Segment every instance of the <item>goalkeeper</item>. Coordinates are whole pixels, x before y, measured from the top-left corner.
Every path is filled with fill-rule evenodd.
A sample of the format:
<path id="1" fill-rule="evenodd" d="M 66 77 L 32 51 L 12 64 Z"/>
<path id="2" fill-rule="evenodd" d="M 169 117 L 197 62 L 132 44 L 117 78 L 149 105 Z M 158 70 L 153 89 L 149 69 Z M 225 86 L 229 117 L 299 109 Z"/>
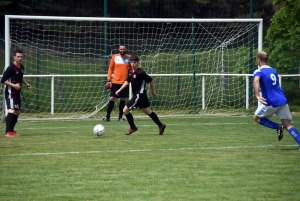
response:
<path id="1" fill-rule="evenodd" d="M 110 116 L 115 104 L 115 100 L 116 98 L 120 98 L 119 109 L 119 114 L 118 121 L 123 121 L 124 119 L 123 117 L 122 119 L 123 113 L 123 109 L 125 105 L 125 99 L 128 98 L 129 94 L 129 87 L 127 87 L 118 95 L 116 95 L 116 91 L 122 86 L 126 79 L 128 70 L 130 67 L 130 56 L 131 55 L 127 54 L 127 49 L 125 45 L 120 45 L 118 49 L 119 53 L 114 55 L 113 56 L 110 61 L 110 64 L 108 69 L 107 78 L 106 88 L 111 89 L 110 97 L 109 102 L 107 108 L 107 113 L 105 117 L 104 116 L 103 121 L 110 121 Z M 113 73 L 113 78 L 112 76 Z"/>
<path id="2" fill-rule="evenodd" d="M 146 87 L 146 83 L 149 83 L 151 88 L 152 96 L 157 96 L 154 87 L 154 82 L 152 78 L 143 70 L 139 66 L 139 58 L 136 56 L 131 56 L 130 60 L 130 64 L 132 68 L 128 70 L 128 75 L 127 79 L 119 90 L 115 91 L 117 95 L 121 93 L 124 88 L 125 90 L 128 86 L 130 82 L 132 87 L 133 96 L 127 103 L 123 110 L 126 117 L 131 128 L 124 134 L 129 135 L 138 130 L 138 129 L 135 125 L 133 117 L 131 113 L 130 114 L 131 109 L 136 108 L 141 108 L 145 114 L 146 114 L 155 122 L 159 129 L 159 134 L 162 135 L 167 125 L 161 123 L 156 113 L 150 109 L 150 104 L 145 87 Z"/>

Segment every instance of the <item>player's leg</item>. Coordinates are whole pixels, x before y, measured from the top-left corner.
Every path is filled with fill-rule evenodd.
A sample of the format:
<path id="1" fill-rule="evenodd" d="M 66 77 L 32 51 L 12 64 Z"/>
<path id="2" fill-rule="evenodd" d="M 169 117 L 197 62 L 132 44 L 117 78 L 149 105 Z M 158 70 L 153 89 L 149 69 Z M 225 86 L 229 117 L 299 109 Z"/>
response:
<path id="1" fill-rule="evenodd" d="M 20 110 L 15 110 L 14 113 L 13 123 L 12 132 L 13 132 L 15 136 L 19 136 L 18 132 L 17 134 L 15 130 L 15 128 L 14 130 L 16 124 L 18 120 L 18 118 L 20 114 Z"/>
<path id="2" fill-rule="evenodd" d="M 120 98 L 119 108 L 119 112 L 118 121 L 123 121 L 124 120 L 123 117 L 123 110 L 125 106 L 125 98 Z"/>
<path id="3" fill-rule="evenodd" d="M 262 104 L 262 105 L 259 106 L 255 112 L 254 116 L 253 117 L 255 122 L 257 122 L 259 124 L 272 129 L 276 129 L 280 128 L 281 125 L 277 123 L 270 120 L 269 118 L 271 118 L 275 113 L 277 109 L 278 108 L 269 107 L 271 106 L 266 106 Z"/>
<path id="4" fill-rule="evenodd" d="M 121 116 L 123 116 L 123 110 L 125 106 L 125 99 L 129 97 L 129 88 L 128 86 L 122 90 L 119 95 L 120 97 L 119 110 L 119 114 L 118 119 L 119 121 L 123 121 L 125 119 Z M 122 86 L 121 84 L 120 88 Z"/>
<path id="5" fill-rule="evenodd" d="M 134 96 L 133 98 L 129 100 L 125 106 L 124 105 L 123 111 L 127 119 L 129 126 L 130 124 L 130 129 L 124 134 L 129 135 L 138 130 L 138 129 L 135 124 L 134 121 L 133 115 L 132 115 L 130 111 L 131 111 L 132 108 L 136 107 L 138 102 L 139 96 Z"/>
<path id="6" fill-rule="evenodd" d="M 149 116 L 153 121 L 154 122 L 160 127 L 162 124 L 159 118 L 156 113 L 151 110 L 150 107 L 146 107 L 148 108 L 141 108 L 143 112 Z"/>
<path id="7" fill-rule="evenodd" d="M 9 111 L 6 118 L 6 126 L 5 137 L 14 137 L 13 133 L 11 132 L 13 132 L 14 118 L 15 115 L 13 114 L 14 110 L 9 110 Z"/>
<path id="8" fill-rule="evenodd" d="M 111 90 L 109 102 L 107 106 L 106 116 L 103 119 L 103 121 L 107 121 L 108 123 L 110 121 L 111 113 L 113 109 L 115 104 L 115 100 L 117 97 L 117 95 L 115 94 L 118 89 L 120 88 L 118 84 L 116 84 L 112 83 L 112 86 L 110 90 Z"/>
<path id="9" fill-rule="evenodd" d="M 255 122 L 256 122 L 259 124 L 272 129 L 276 129 L 279 141 L 282 139 L 283 135 L 283 126 L 277 123 L 270 120 L 270 119 L 279 109 L 279 107 L 275 108 L 261 104 L 257 109 L 253 117 Z"/>
<path id="10" fill-rule="evenodd" d="M 6 103 L 8 111 L 8 113 L 6 119 L 6 127 L 5 136 L 8 137 L 14 137 L 18 135 L 14 131 L 15 124 L 17 123 L 17 120 L 20 113 L 20 100 L 16 99 L 8 98 L 6 96 Z"/>
<path id="11" fill-rule="evenodd" d="M 159 134 L 162 135 L 166 127 L 166 125 L 161 123 L 160 119 L 159 118 L 156 113 L 151 110 L 150 108 L 150 104 L 149 100 L 147 96 L 143 96 L 141 101 L 141 105 L 140 106 L 144 113 L 148 115 L 156 124 L 159 128 Z"/>
<path id="12" fill-rule="evenodd" d="M 12 132 L 13 132 L 15 136 L 19 136 L 14 129 L 16 124 L 18 120 L 18 118 L 20 114 L 21 104 L 21 100 L 19 99 L 15 99 L 13 100 L 14 104 L 14 110 L 13 115 L 14 113 L 12 124 Z"/>
<path id="13" fill-rule="evenodd" d="M 299 132 L 296 127 L 294 127 L 291 123 L 292 117 L 289 108 L 288 104 L 285 105 L 280 107 L 280 109 L 276 114 L 281 120 L 284 127 L 295 140 L 298 144 L 300 147 L 300 136 Z"/>
<path id="14" fill-rule="evenodd" d="M 261 118 L 255 115 L 254 118 L 255 121 L 259 124 L 272 129 L 278 129 L 282 126 L 281 125 L 277 123 L 272 121 L 268 118 Z"/>
<path id="15" fill-rule="evenodd" d="M 294 139 L 298 144 L 300 147 L 300 136 L 299 132 L 296 127 L 295 127 L 292 125 L 290 120 L 286 119 L 283 119 L 281 120 L 283 125 L 289 133 Z"/>
<path id="16" fill-rule="evenodd" d="M 110 116 L 112 111 L 114 107 L 115 101 L 115 97 L 113 97 L 111 96 L 108 103 L 107 108 L 106 115 L 103 119 L 103 121 L 108 121 L 106 122 L 110 121 Z"/>

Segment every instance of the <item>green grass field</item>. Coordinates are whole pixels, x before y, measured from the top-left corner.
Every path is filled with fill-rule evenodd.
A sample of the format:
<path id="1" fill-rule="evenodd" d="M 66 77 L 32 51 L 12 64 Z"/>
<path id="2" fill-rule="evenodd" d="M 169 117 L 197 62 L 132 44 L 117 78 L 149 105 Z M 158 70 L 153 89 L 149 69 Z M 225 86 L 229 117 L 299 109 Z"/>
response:
<path id="1" fill-rule="evenodd" d="M 149 118 L 139 118 L 135 120 L 139 130 L 129 136 L 123 135 L 128 128 L 127 122 L 119 122 L 114 119 L 110 122 L 102 122 L 98 119 L 92 119 L 61 121 L 19 121 L 15 129 L 22 135 L 15 138 L 8 138 L 2 137 L 0 141 L 0 201 L 54 200 L 71 200 L 140 201 L 149 200 L 153 201 L 228 200 L 270 200 L 295 201 L 300 199 L 300 152 L 293 138 L 285 130 L 283 140 L 279 142 L 275 130 L 268 129 L 254 123 L 251 116 L 203 116 L 199 117 L 169 117 L 160 119 L 168 125 L 163 136 L 158 135 L 158 129 Z M 102 123 L 107 130 L 102 137 L 95 136 L 92 131 L 94 125 Z M 293 124 L 300 129 L 300 114 L 293 114 Z M 0 127 L 3 131 L 6 124 L 0 123 Z"/>

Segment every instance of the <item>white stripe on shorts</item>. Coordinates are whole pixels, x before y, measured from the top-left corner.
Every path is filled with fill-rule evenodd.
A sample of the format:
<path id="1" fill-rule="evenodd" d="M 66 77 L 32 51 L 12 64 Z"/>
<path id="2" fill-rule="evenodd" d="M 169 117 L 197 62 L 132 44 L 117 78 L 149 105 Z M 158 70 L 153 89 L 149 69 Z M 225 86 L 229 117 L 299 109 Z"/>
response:
<path id="1" fill-rule="evenodd" d="M 278 107 L 266 106 L 262 104 L 261 104 L 257 109 L 254 114 L 260 118 L 270 118 L 275 114 L 279 119 L 283 119 L 292 120 L 292 119 L 288 104 L 283 105 Z"/>

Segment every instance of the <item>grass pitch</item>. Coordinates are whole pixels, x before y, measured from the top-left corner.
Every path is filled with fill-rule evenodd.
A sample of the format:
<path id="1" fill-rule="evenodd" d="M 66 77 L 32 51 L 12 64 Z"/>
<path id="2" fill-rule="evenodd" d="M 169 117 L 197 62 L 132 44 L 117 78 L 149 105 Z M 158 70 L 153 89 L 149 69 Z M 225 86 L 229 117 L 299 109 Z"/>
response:
<path id="1" fill-rule="evenodd" d="M 300 165 L 299 161 L 300 153 L 294 140 L 285 130 L 283 140 L 279 142 L 275 130 L 268 129 L 254 123 L 251 116 L 202 116 L 204 117 L 161 118 L 162 122 L 168 125 L 163 136 L 158 135 L 158 129 L 149 117 L 136 119 L 138 131 L 129 136 L 123 135 L 129 127 L 127 122 L 119 122 L 114 119 L 109 122 L 103 122 L 99 119 L 92 119 L 61 121 L 19 121 L 15 129 L 22 135 L 12 139 L 3 137 L 0 141 L 0 201 L 29 200 L 81 200 L 134 201 L 149 200 L 153 201 L 224 200 L 300 200 Z M 103 124 L 107 130 L 103 136 L 98 137 L 91 132 L 97 123 Z M 293 123 L 300 131 L 300 115 L 293 115 Z M 1 123 L 0 127 L 4 132 L 5 124 Z"/>

